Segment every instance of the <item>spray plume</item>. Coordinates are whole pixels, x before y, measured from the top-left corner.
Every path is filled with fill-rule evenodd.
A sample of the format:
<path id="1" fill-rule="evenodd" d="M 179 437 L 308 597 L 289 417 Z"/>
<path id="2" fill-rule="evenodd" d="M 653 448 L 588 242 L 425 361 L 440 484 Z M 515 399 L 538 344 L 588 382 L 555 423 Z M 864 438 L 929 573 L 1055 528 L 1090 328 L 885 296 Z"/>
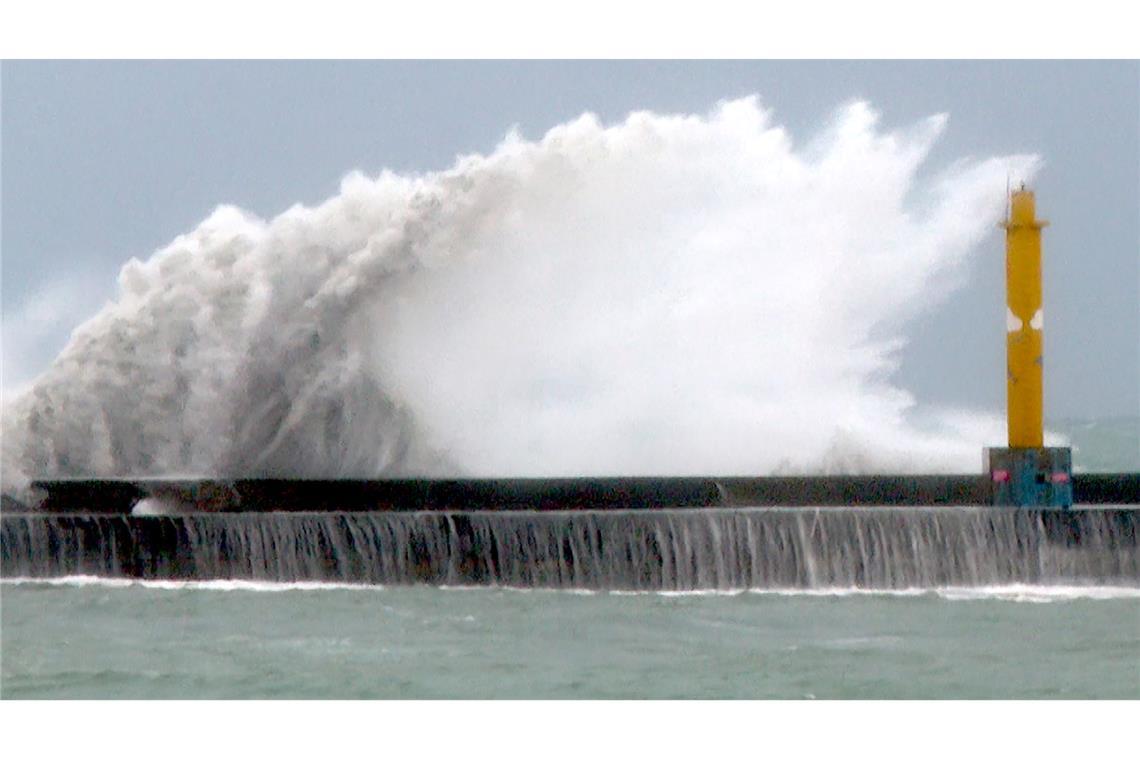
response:
<path id="1" fill-rule="evenodd" d="M 75 330 L 65 350 L 27 392 L 4 403 L 4 491 L 17 491 L 31 477 L 74 475 L 294 476 L 645 474 L 975 470 L 984 437 L 1000 430 L 1000 422 L 979 418 L 922 430 L 910 423 L 915 400 L 892 381 L 908 320 L 942 300 L 962 278 L 963 266 L 1002 214 L 1001 189 L 1009 166 L 1028 179 L 1037 161 L 1028 155 L 960 162 L 937 176 L 921 180 L 919 169 L 945 125 L 940 115 L 901 131 L 884 133 L 866 103 L 845 107 L 810 143 L 798 148 L 753 97 L 722 103 L 706 116 L 636 113 L 609 128 L 587 114 L 530 142 L 511 132 L 490 155 L 461 157 L 448 171 L 414 176 L 345 177 L 339 194 L 314 208 L 292 207 L 268 223 L 226 206 L 149 258 L 124 265 L 117 299 Z"/>

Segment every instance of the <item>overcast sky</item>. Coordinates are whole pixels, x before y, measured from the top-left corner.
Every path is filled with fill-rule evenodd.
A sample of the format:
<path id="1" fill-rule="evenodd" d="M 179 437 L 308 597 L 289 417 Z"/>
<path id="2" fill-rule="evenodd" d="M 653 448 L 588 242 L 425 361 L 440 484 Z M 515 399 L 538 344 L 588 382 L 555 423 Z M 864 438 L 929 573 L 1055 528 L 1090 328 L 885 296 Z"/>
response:
<path id="1" fill-rule="evenodd" d="M 959 157 L 1035 152 L 1046 162 L 1036 184 L 1040 215 L 1050 220 L 1045 236 L 1046 418 L 1140 414 L 1140 62 L 7 62 L 0 71 L 3 387 L 12 390 L 42 371 L 63 346 L 71 329 L 113 295 L 118 268 L 132 256 L 144 257 L 202 220 L 219 203 L 232 203 L 269 218 L 296 202 L 316 203 L 337 192 L 341 176 L 353 169 L 422 171 L 447 168 L 458 153 L 489 152 L 513 124 L 529 139 L 587 110 L 613 122 L 635 109 L 705 113 L 719 100 L 756 92 L 798 143 L 805 142 L 837 107 L 855 98 L 868 99 L 883 115 L 884 127 L 903 126 L 939 111 L 950 114 L 949 126 L 925 168 L 931 174 Z M 995 228 L 963 290 L 913 327 L 899 382 L 925 401 L 999 410 L 1004 406 L 1004 278 L 1002 237 Z"/>

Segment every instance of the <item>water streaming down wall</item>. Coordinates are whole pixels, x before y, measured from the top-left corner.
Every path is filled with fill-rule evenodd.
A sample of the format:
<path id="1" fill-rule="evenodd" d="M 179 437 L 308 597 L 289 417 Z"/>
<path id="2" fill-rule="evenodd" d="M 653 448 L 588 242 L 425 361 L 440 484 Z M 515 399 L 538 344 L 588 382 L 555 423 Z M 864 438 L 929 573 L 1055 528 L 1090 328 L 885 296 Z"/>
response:
<path id="1" fill-rule="evenodd" d="M 1083 510 L 1071 513 L 975 508 L 874 508 L 866 509 L 713 509 L 640 512 L 529 512 L 189 515 L 176 517 L 11 515 L 2 519 L 2 569 L 4 577 L 52 577 L 76 575 L 162 579 L 245 579 L 275 581 L 328 581 L 375 584 L 487 584 L 524 587 L 641 590 L 852 587 L 874 589 L 1011 584 L 1106 584 L 1136 586 L 1140 577 L 1134 510 Z"/>

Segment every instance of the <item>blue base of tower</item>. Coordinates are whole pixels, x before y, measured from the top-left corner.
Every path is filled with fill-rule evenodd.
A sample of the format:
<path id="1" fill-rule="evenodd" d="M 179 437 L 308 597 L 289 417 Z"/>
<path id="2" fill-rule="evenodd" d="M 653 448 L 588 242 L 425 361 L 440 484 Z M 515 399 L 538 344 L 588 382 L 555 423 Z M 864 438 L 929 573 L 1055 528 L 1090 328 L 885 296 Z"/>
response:
<path id="1" fill-rule="evenodd" d="M 1071 460 L 1071 449 L 1067 447 L 1044 447 L 1040 448 L 986 448 L 987 468 L 992 486 L 992 503 L 996 506 L 1006 506 L 1069 509 L 1073 503 L 1073 486 Z"/>

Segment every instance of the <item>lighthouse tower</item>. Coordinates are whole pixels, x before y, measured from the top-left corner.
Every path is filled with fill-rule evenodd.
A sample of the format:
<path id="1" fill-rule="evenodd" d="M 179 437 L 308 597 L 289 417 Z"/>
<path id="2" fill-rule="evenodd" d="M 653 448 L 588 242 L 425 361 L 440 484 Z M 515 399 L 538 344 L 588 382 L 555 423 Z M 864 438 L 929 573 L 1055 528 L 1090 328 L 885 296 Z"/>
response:
<path id="1" fill-rule="evenodd" d="M 988 449 L 988 465 L 994 505 L 1068 508 L 1072 505 L 1071 449 L 1043 446 L 1043 315 L 1041 233 L 1047 222 L 1036 218 L 1035 195 L 1023 185 L 1010 196 L 1009 213 L 1004 225 L 1006 232 L 1006 261 L 1007 407 L 1008 447 Z"/>

